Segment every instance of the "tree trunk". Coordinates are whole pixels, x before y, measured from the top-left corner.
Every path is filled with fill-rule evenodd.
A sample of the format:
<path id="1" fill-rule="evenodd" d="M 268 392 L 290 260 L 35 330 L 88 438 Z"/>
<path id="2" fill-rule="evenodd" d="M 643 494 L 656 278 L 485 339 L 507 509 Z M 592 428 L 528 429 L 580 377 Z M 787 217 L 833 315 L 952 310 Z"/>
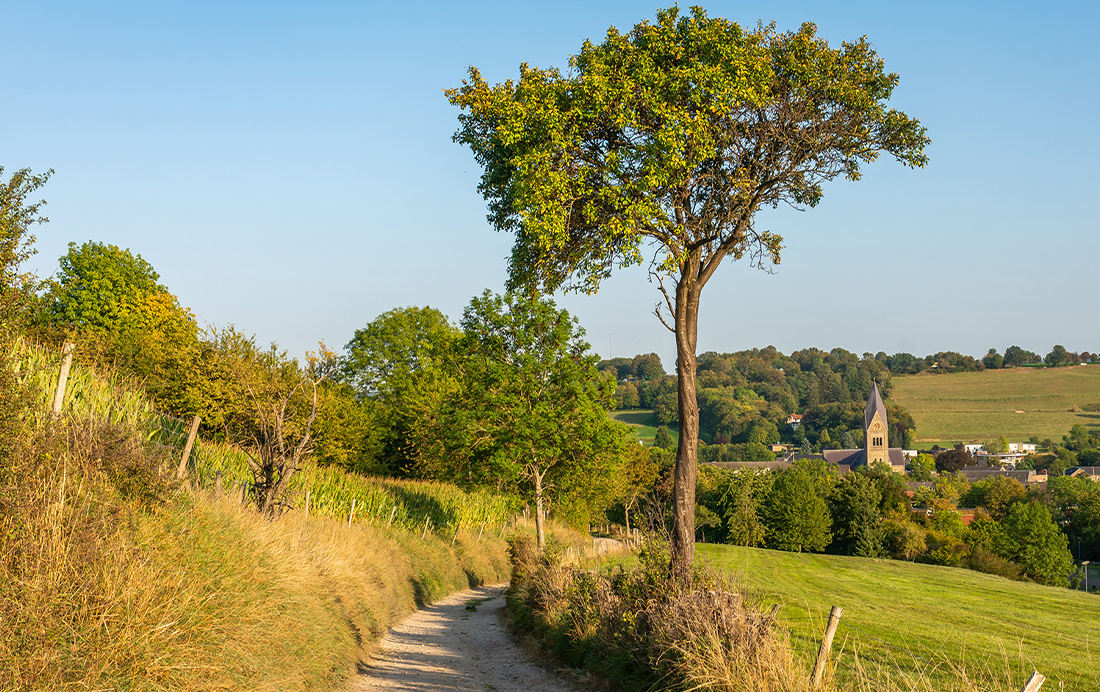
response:
<path id="1" fill-rule="evenodd" d="M 545 472 L 541 472 L 536 471 L 534 475 L 535 487 L 535 496 L 536 506 L 535 517 L 537 537 L 537 544 L 540 551 L 544 549 L 545 545 L 545 537 L 543 511 L 543 493 L 542 482 Z"/>
<path id="2" fill-rule="evenodd" d="M 675 324 L 677 355 L 676 371 L 677 377 L 679 421 L 679 436 L 674 477 L 674 502 L 670 569 L 675 577 L 685 583 L 690 582 L 694 555 L 696 482 L 697 478 L 697 455 L 699 428 L 699 412 L 696 394 L 696 360 L 697 328 L 700 287 L 696 280 L 697 258 L 688 258 L 676 290 L 675 312 Z"/>

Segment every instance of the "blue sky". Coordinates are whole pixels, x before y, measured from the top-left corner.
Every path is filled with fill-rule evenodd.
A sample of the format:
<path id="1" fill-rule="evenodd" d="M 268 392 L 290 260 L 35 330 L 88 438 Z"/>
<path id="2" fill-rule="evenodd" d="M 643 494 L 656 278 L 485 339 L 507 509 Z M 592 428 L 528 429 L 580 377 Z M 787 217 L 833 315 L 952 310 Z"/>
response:
<path id="1" fill-rule="evenodd" d="M 392 307 L 430 304 L 457 320 L 468 300 L 485 289 L 502 290 L 511 238 L 490 229 L 476 188 L 479 170 L 468 152 L 451 142 L 458 112 L 442 96 L 474 64 L 494 83 L 517 75 L 519 62 L 562 67 L 583 41 L 654 16 L 659 5 L 634 2 L 472 3 L 196 3 L 12 3 L 0 13 L 0 166 L 57 171 L 44 192 L 51 223 L 39 229 L 34 269 L 50 275 L 69 241 L 97 240 L 131 248 L 153 264 L 165 285 L 207 322 L 235 325 L 300 355 L 320 339 L 339 347 L 361 326 Z M 866 34 L 901 81 L 891 104 L 924 122 L 932 140 L 929 168 L 913 171 L 886 159 L 869 167 L 860 183 L 832 182 L 816 210 L 767 212 L 760 223 L 785 237 L 784 261 L 771 275 L 731 261 L 722 268 L 703 293 L 699 350 L 730 351 L 773 344 L 785 352 L 811 346 L 885 352 L 955 350 L 977 355 L 1016 344 L 1045 354 L 1057 342 L 1072 350 L 1100 350 L 1095 307 L 1100 237 L 1095 213 L 1100 87 L 1096 5 L 1085 3 L 713 2 L 707 12 L 748 24 L 774 20 L 783 29 L 811 20 L 832 44 Z M 671 367 L 674 341 L 651 314 L 659 295 L 642 268 L 616 274 L 596 296 L 563 296 L 559 302 L 578 317 L 599 353 L 620 356 L 656 350 Z"/>

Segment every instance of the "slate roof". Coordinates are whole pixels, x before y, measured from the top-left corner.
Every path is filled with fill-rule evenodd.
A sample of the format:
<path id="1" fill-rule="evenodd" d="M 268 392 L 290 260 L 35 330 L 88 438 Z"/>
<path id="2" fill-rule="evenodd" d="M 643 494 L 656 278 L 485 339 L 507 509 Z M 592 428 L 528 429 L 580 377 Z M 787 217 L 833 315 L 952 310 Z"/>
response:
<path id="1" fill-rule="evenodd" d="M 791 466 L 791 462 L 784 460 L 779 460 L 772 462 L 703 462 L 703 465 L 713 467 L 731 470 L 747 469 L 758 470 L 779 470 L 787 468 Z"/>
<path id="2" fill-rule="evenodd" d="M 1087 475 L 1100 475 L 1100 466 L 1077 466 L 1065 470 L 1065 475 L 1071 475 L 1075 472 L 1079 471 L 1083 472 Z"/>
<path id="3" fill-rule="evenodd" d="M 876 412 L 880 412 L 884 424 L 887 420 L 887 414 L 876 381 L 873 385 L 872 391 L 869 396 L 865 409 L 864 416 L 864 430 L 867 430 Z"/>
<path id="4" fill-rule="evenodd" d="M 1011 470 L 989 467 L 965 466 L 961 470 L 964 476 L 971 483 L 986 479 L 992 476 L 1006 476 L 1014 479 L 1025 485 L 1034 477 L 1034 471 L 1030 470 Z"/>
<path id="5" fill-rule="evenodd" d="M 866 465 L 866 451 L 863 449 L 846 449 L 842 450 L 823 450 L 822 453 L 827 463 L 848 465 L 854 468 L 861 466 Z M 888 448 L 888 461 L 891 466 L 905 466 L 905 461 L 904 454 L 900 448 Z"/>

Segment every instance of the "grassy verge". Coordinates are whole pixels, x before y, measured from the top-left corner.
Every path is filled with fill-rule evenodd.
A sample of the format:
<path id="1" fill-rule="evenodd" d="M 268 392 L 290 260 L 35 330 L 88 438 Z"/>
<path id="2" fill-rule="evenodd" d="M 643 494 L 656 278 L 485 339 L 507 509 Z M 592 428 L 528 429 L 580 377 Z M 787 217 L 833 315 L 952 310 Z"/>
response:
<path id="1" fill-rule="evenodd" d="M 205 488 L 187 492 L 171 480 L 179 456 L 162 424 L 141 397 L 120 383 L 74 367 L 63 417 L 53 422 L 45 408 L 58 360 L 25 345 L 17 345 L 3 394 L 3 403 L 24 402 L 20 419 L 6 418 L 0 431 L 0 689 L 251 690 L 329 690 L 351 675 L 387 628 L 414 608 L 472 584 L 506 580 L 508 567 L 501 532 L 480 529 L 507 510 L 507 500 L 465 494 L 450 486 L 340 477 L 314 468 L 302 477 L 319 490 L 315 512 L 292 511 L 276 522 L 260 518 L 232 494 Z M 369 509 L 372 496 L 384 505 L 387 520 L 397 506 L 404 518 L 386 522 L 366 509 L 350 525 L 339 503 L 346 497 Z M 207 448 L 206 462 L 235 463 L 235 450 Z"/>
<path id="2" fill-rule="evenodd" d="M 796 653 L 806 660 L 815 656 L 831 605 L 845 608 L 837 638 L 839 674 L 843 680 L 857 667 L 874 672 L 876 677 L 922 676 L 945 686 L 956 683 L 961 676 L 976 679 L 994 673 L 1019 689 L 1033 669 L 1045 674 L 1053 688 L 1079 691 L 1100 689 L 1100 637 L 1095 626 L 1100 620 L 1100 598 L 1070 590 L 1012 581 L 966 570 L 896 561 L 794 553 L 730 546 L 698 545 L 699 560 L 728 575 L 764 604 L 781 603 L 780 622 L 786 627 Z"/>
<path id="3" fill-rule="evenodd" d="M 1077 366 L 1061 368 L 1020 368 L 940 375 L 900 376 L 893 378 L 893 399 L 912 414 L 917 425 L 918 442 L 945 442 L 994 439 L 1004 434 L 1011 441 L 1026 441 L 1031 435 L 1058 440 L 1075 424 L 1084 424 L 1093 430 L 1100 429 L 1100 413 L 1082 410 L 1088 405 L 1100 403 L 1100 367 Z"/>

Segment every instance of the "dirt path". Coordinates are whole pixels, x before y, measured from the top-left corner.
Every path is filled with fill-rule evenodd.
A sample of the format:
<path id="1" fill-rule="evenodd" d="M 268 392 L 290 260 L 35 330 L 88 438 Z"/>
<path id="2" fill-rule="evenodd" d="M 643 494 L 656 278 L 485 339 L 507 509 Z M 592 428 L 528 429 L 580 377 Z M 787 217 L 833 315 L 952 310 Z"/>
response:
<path id="1" fill-rule="evenodd" d="M 383 639 L 380 651 L 352 687 L 353 692 L 374 692 L 389 691 L 430 692 L 454 690 L 480 690 L 546 692 L 576 692 L 576 688 L 538 665 L 511 639 L 503 620 L 504 586 L 498 585 L 460 592 L 439 603 L 418 612 L 390 631 Z M 467 604 L 476 605 L 476 610 L 467 610 Z"/>

